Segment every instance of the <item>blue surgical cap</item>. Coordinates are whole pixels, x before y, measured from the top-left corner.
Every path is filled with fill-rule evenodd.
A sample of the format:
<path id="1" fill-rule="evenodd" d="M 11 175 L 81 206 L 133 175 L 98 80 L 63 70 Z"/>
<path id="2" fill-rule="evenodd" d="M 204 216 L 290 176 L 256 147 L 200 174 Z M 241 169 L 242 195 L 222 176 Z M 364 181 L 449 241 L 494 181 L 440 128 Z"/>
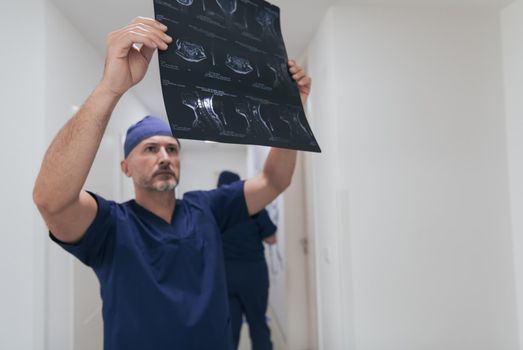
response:
<path id="1" fill-rule="evenodd" d="M 155 136 L 169 136 L 173 137 L 170 127 L 165 121 L 157 117 L 153 116 L 147 116 L 142 119 L 128 128 L 124 145 L 124 154 L 126 158 L 133 149 L 143 140 L 150 137 Z"/>
<path id="2" fill-rule="evenodd" d="M 218 181 L 218 187 L 225 185 L 230 184 L 239 180 L 240 180 L 240 178 L 238 174 L 228 171 L 225 170 L 220 173 Z"/>

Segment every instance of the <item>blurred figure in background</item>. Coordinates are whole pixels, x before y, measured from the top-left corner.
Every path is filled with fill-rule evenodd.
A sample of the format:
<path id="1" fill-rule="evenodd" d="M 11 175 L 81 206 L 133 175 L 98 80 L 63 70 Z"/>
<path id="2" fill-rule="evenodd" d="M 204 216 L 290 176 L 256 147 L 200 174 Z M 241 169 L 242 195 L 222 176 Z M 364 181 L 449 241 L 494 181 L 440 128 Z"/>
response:
<path id="1" fill-rule="evenodd" d="M 269 281 L 268 269 L 265 259 L 263 241 L 271 245 L 276 243 L 276 232 L 277 228 L 271 220 L 265 208 L 247 221 L 242 222 L 224 231 L 222 237 L 231 321 L 234 349 L 238 348 L 243 316 L 245 315 L 248 325 L 253 350 L 265 350 L 272 349 L 272 345 L 269 328 L 266 321 L 266 314 L 268 303 Z M 219 175 L 218 187 L 230 184 L 240 180 L 238 175 L 229 171 L 224 171 Z"/>

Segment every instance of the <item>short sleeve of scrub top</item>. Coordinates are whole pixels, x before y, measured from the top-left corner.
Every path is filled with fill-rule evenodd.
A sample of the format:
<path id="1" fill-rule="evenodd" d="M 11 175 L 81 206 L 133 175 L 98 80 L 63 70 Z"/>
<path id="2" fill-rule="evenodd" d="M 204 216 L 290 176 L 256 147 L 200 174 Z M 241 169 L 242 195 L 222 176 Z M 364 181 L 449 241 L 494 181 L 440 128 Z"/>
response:
<path id="1" fill-rule="evenodd" d="M 221 232 L 238 223 L 248 220 L 249 218 L 244 192 L 244 181 L 239 181 L 226 185 L 225 185 L 211 191 L 205 192 L 210 202 L 210 207 L 213 214 L 219 227 Z"/>
<path id="2" fill-rule="evenodd" d="M 263 209 L 256 217 L 256 223 L 258 226 L 261 239 L 264 239 L 276 233 L 277 228 L 274 224 L 270 218 L 266 209 Z"/>
<path id="3" fill-rule="evenodd" d="M 114 242 L 115 238 L 113 233 L 114 218 L 118 209 L 115 202 L 105 200 L 104 198 L 94 193 L 88 192 L 96 201 L 98 206 L 97 213 L 93 221 L 80 241 L 72 244 L 62 242 L 58 239 L 49 231 L 50 238 L 64 249 L 76 257 L 81 261 L 88 266 L 95 268 L 103 264 L 106 258 L 111 256 L 110 251 L 114 246 Z"/>

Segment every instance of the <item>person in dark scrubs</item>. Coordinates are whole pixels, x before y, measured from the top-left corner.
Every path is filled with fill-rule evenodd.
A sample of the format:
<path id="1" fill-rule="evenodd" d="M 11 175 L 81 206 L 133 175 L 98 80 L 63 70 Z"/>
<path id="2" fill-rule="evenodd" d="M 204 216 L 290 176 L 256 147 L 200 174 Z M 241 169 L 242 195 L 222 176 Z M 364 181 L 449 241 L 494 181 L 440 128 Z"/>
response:
<path id="1" fill-rule="evenodd" d="M 107 39 L 107 52 L 102 79 L 78 111 L 57 134 L 46 152 L 33 191 L 33 199 L 48 227 L 53 240 L 94 270 L 100 282 L 103 305 L 104 345 L 105 350 L 228 350 L 232 348 L 221 233 L 259 212 L 290 185 L 296 161 L 296 151 L 272 148 L 266 162 L 263 172 L 252 178 L 210 191 L 187 192 L 182 199 L 176 199 L 174 191 L 180 180 L 180 145 L 166 122 L 149 115 L 128 128 L 124 148 L 125 158 L 120 163 L 123 173 L 133 180 L 135 199 L 124 203 L 118 203 L 85 190 L 84 186 L 114 108 L 125 93 L 143 79 L 156 49 L 166 50 L 172 39 L 166 33 L 167 27 L 153 19 L 138 17 L 128 25 L 110 34 Z M 305 102 L 310 90 L 310 79 L 294 61 L 289 61 L 289 68 Z"/>
<path id="2" fill-rule="evenodd" d="M 271 220 L 265 208 L 257 214 L 251 216 L 249 220 L 241 222 L 223 232 L 222 240 L 225 262 L 225 266 L 234 349 L 238 348 L 242 323 L 244 314 L 248 325 L 253 350 L 272 350 L 272 345 L 269 328 L 266 321 L 266 313 L 268 304 L 269 282 L 268 266 L 265 260 L 263 240 L 269 244 L 275 244 L 277 228 Z M 228 171 L 222 171 L 218 180 L 218 188 L 238 182 L 240 178 L 238 174 Z"/>

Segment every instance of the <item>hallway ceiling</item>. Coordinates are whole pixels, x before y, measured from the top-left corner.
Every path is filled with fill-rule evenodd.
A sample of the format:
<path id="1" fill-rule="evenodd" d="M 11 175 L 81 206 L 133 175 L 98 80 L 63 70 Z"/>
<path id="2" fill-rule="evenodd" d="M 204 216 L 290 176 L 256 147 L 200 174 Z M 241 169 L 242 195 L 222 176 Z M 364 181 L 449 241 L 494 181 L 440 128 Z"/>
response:
<path id="1" fill-rule="evenodd" d="M 328 7 L 332 5 L 408 5 L 477 7 L 500 8 L 508 4 L 514 0 L 271 0 L 271 2 L 281 8 L 282 24 L 282 30 L 290 57 L 301 58 L 308 43 L 312 38 L 322 19 Z M 89 0 L 51 0 L 57 7 L 76 27 L 81 33 L 103 56 L 105 51 L 105 40 L 107 33 L 127 24 L 130 20 L 137 16 L 153 17 L 153 0 Z M 159 72 L 157 60 L 153 59 L 149 74 L 133 91 L 152 114 L 165 115 L 159 81 Z"/>

